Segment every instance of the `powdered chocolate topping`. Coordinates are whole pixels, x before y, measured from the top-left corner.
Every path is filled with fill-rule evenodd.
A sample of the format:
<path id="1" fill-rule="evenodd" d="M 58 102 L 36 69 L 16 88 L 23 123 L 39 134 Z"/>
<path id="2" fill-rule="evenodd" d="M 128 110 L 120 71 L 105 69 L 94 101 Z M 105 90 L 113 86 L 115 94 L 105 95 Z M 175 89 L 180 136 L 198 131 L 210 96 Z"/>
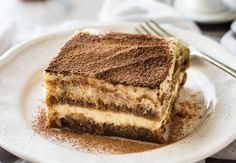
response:
<path id="1" fill-rule="evenodd" d="M 164 38 L 154 36 L 137 34 L 111 33 L 97 35 L 86 33 L 78 33 L 66 43 L 59 53 L 51 62 L 46 71 L 47 72 L 59 73 L 65 75 L 72 74 L 104 80 L 114 84 L 120 84 L 156 88 L 167 76 L 172 63 L 173 55 L 168 43 Z"/>

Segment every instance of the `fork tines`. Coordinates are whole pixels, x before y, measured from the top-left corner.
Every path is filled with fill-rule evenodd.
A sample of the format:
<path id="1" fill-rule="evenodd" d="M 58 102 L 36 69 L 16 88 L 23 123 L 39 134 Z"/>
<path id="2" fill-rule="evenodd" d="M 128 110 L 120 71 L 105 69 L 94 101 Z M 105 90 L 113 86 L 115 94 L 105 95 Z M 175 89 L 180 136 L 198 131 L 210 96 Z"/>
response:
<path id="1" fill-rule="evenodd" d="M 138 25 L 140 26 L 136 27 L 136 31 L 141 34 L 150 34 L 162 36 L 171 36 L 171 34 L 170 34 L 161 27 L 160 26 L 159 24 L 152 20 L 147 20 L 149 21 L 146 21 Z"/>

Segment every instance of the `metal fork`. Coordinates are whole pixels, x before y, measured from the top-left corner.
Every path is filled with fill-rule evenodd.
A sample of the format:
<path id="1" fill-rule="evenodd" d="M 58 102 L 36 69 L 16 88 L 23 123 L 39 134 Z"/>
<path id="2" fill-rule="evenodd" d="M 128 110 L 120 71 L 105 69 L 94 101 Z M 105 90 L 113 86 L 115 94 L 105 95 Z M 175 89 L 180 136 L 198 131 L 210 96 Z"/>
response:
<path id="1" fill-rule="evenodd" d="M 214 65 L 231 75 L 236 78 L 236 70 L 235 70 L 232 68 L 213 58 L 204 52 L 198 50 L 190 45 L 189 45 L 185 42 L 182 41 L 184 44 L 188 46 L 191 52 L 191 56 L 197 57 L 202 59 Z M 140 25 L 136 27 L 136 31 L 141 34 L 153 34 L 166 37 L 173 37 L 173 35 L 172 35 L 165 30 L 161 27 L 156 22 L 152 20 L 148 20 L 143 23 L 139 24 Z"/>

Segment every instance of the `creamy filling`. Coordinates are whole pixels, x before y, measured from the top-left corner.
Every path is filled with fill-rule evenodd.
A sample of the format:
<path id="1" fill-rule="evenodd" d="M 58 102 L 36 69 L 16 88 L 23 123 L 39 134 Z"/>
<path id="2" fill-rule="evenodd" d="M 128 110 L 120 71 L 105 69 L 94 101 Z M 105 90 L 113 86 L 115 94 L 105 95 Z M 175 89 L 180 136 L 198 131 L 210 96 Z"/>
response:
<path id="1" fill-rule="evenodd" d="M 113 92 L 108 92 L 101 90 L 101 89 L 89 86 L 67 86 L 62 89 L 56 88 L 51 87 L 52 91 L 50 93 L 52 96 L 57 97 L 65 97 L 74 100 L 83 100 L 92 103 L 98 103 L 96 102 L 101 101 L 105 104 L 113 104 L 119 107 L 125 106 L 129 108 L 135 108 L 139 106 L 141 106 L 148 109 L 156 110 L 160 108 L 161 104 L 156 100 L 149 98 L 151 94 L 145 93 L 140 93 L 139 96 L 137 92 L 136 96 L 129 95 L 132 93 L 122 92 L 118 90 Z M 152 94 L 156 90 L 153 90 Z"/>
<path id="2" fill-rule="evenodd" d="M 76 120 L 76 119 L 80 120 L 76 117 L 76 115 L 81 114 L 85 117 L 91 119 L 92 119 L 97 123 L 104 123 L 117 125 L 126 126 L 126 125 L 139 127 L 146 128 L 147 128 L 153 131 L 160 129 L 162 122 L 162 121 L 167 118 L 163 116 L 161 120 L 157 121 L 158 120 L 152 120 L 141 117 L 136 116 L 132 114 L 128 114 L 120 112 L 102 111 L 84 108 L 76 106 L 71 106 L 66 104 L 62 105 L 58 104 L 53 106 L 49 109 L 54 111 L 52 113 L 54 116 L 55 114 L 57 119 L 64 118 L 68 116 Z"/>
<path id="3" fill-rule="evenodd" d="M 119 106 L 125 105 L 129 107 L 134 107 L 134 105 L 140 103 L 148 105 L 152 108 L 158 106 L 157 101 L 157 91 L 159 90 L 153 89 L 145 88 L 130 86 L 125 86 L 120 84 L 116 85 L 99 80 L 89 78 L 77 77 L 74 75 L 65 76 L 52 74 L 46 72 L 44 78 L 45 78 L 47 90 L 54 96 L 59 96 L 63 94 L 73 99 L 79 99 L 83 98 L 84 100 L 91 101 L 95 101 L 100 98 L 105 104 L 111 103 L 111 102 Z M 88 81 L 86 85 L 79 84 L 75 84 L 71 81 L 82 81 L 84 80 Z M 67 83 L 62 86 L 62 81 Z M 56 84 L 55 81 L 59 81 Z"/>

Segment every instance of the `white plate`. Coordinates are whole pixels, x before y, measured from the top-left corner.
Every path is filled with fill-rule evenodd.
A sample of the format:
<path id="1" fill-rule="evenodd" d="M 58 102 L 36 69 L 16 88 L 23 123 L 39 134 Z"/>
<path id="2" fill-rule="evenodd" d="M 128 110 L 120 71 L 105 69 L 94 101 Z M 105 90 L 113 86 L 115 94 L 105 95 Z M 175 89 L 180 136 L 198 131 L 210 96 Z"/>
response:
<path id="1" fill-rule="evenodd" d="M 194 62 L 188 73 L 190 74 L 188 82 L 195 80 L 202 88 L 211 92 L 215 89 L 218 101 L 214 111 L 208 119 L 193 133 L 184 139 L 170 145 L 150 151 L 139 153 L 118 155 L 98 154 L 80 152 L 72 148 L 48 141 L 48 140 L 34 133 L 30 124 L 40 102 L 43 98 L 42 85 L 42 76 L 43 70 L 51 58 L 56 54 L 58 50 L 75 29 L 63 32 L 52 34 L 37 38 L 22 44 L 12 49 L 6 53 L 0 59 L 0 140 L 0 145 L 7 150 L 20 157 L 30 161 L 39 162 L 104 162 L 153 162 L 193 162 L 209 156 L 215 153 L 223 148 L 233 141 L 236 137 L 236 101 L 235 99 L 236 85 L 235 79 L 212 66 L 199 61 Z M 177 36 L 202 49 L 214 55 L 215 57 L 236 68 L 236 58 L 227 53 L 219 44 L 201 35 L 194 33 L 177 29 L 168 29 Z M 89 25 L 85 27 L 105 29 L 115 31 L 133 32 L 134 23 L 120 23 L 119 24 L 101 25 Z M 205 94 L 206 98 L 209 98 L 211 94 Z"/>
<path id="2" fill-rule="evenodd" d="M 236 17 L 236 10 L 232 8 L 225 6 L 225 9 L 219 12 L 213 13 L 206 13 L 200 12 L 201 11 L 201 8 L 198 9 L 200 10 L 199 12 L 195 11 L 191 10 L 187 4 L 189 2 L 186 0 L 176 0 L 173 5 L 175 9 L 181 13 L 183 15 L 195 21 L 200 23 L 211 24 L 223 23 L 231 21 L 235 19 Z M 191 3 L 193 4 L 191 5 L 197 5 L 195 4 Z M 204 6 L 200 6 L 198 7 L 203 7 Z M 197 6 L 192 6 L 195 7 Z"/>

